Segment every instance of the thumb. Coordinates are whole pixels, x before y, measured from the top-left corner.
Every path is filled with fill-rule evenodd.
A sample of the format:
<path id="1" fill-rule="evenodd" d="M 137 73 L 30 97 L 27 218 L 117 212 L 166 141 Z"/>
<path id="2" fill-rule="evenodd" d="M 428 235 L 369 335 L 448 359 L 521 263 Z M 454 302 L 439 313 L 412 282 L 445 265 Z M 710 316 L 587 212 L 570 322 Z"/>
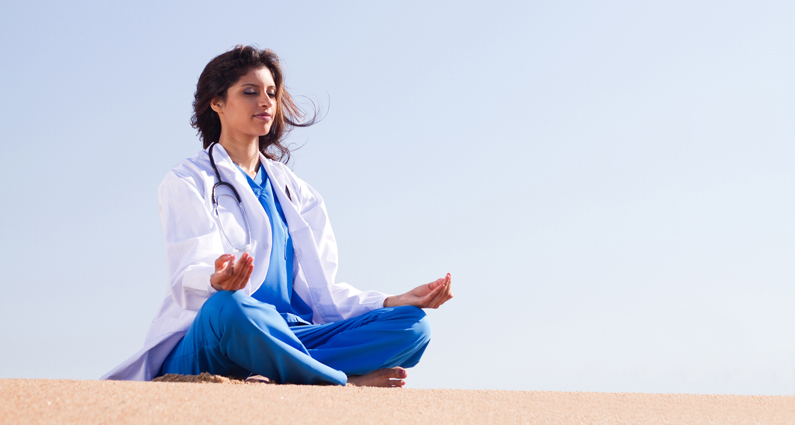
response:
<path id="1" fill-rule="evenodd" d="M 433 290 L 442 285 L 445 279 L 444 278 L 440 278 L 428 284 L 428 288 L 431 290 Z"/>
<path id="2" fill-rule="evenodd" d="M 226 254 L 222 255 L 216 259 L 215 264 L 215 268 L 216 272 L 223 270 L 225 268 L 229 261 L 234 259 L 234 255 L 229 254 Z"/>

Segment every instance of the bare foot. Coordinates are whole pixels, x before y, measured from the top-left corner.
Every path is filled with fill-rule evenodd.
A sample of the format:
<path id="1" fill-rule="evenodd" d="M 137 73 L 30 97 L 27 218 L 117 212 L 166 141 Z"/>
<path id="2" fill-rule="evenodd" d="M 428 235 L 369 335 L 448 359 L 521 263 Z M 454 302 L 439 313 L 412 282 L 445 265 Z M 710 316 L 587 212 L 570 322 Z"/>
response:
<path id="1" fill-rule="evenodd" d="M 405 385 L 404 379 L 407 377 L 407 371 L 399 366 L 394 368 L 384 369 L 380 369 L 365 375 L 353 376 L 348 376 L 348 383 L 357 386 L 382 387 L 392 387 L 399 388 Z"/>
<path id="2" fill-rule="evenodd" d="M 251 375 L 245 379 L 245 383 L 263 383 L 267 384 L 271 383 L 270 379 L 269 378 L 262 375 Z"/>

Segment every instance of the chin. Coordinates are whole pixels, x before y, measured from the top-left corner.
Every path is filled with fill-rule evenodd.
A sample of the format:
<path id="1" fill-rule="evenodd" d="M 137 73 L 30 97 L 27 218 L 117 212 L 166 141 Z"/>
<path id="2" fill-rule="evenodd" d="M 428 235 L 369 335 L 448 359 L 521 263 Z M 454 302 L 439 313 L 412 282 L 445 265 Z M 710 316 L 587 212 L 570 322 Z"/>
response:
<path id="1" fill-rule="evenodd" d="M 266 129 L 260 128 L 255 128 L 257 129 L 253 129 L 247 134 L 254 135 L 257 137 L 265 136 L 265 135 L 269 134 L 270 130 L 270 128 L 264 128 Z"/>

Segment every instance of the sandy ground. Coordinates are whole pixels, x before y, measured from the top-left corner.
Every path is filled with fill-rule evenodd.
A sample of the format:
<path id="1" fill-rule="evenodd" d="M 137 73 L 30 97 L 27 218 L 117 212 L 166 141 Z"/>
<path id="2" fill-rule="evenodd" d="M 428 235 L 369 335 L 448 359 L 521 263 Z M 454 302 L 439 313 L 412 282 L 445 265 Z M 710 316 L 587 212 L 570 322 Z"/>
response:
<path id="1" fill-rule="evenodd" d="M 91 381 L 0 379 L 0 424 L 140 424 L 157 423 L 180 424 L 208 423 L 214 424 L 264 423 L 339 424 L 398 424 L 421 423 L 446 424 L 514 423 L 537 424 L 559 423 L 576 424 L 795 424 L 795 397 L 609 393 L 579 393 L 520 391 L 388 389 L 255 384 Z"/>

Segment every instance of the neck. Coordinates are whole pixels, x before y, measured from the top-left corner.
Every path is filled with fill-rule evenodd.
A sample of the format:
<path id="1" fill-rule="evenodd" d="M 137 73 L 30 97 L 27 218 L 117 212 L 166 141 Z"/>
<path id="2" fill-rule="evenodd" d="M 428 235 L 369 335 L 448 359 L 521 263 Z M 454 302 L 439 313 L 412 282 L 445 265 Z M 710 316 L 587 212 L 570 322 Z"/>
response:
<path id="1" fill-rule="evenodd" d="M 257 173 L 259 161 L 258 138 L 253 139 L 242 139 L 229 136 L 224 134 L 223 129 L 218 144 L 222 145 L 227 152 L 231 160 L 244 170 L 247 174 L 253 178 Z"/>

